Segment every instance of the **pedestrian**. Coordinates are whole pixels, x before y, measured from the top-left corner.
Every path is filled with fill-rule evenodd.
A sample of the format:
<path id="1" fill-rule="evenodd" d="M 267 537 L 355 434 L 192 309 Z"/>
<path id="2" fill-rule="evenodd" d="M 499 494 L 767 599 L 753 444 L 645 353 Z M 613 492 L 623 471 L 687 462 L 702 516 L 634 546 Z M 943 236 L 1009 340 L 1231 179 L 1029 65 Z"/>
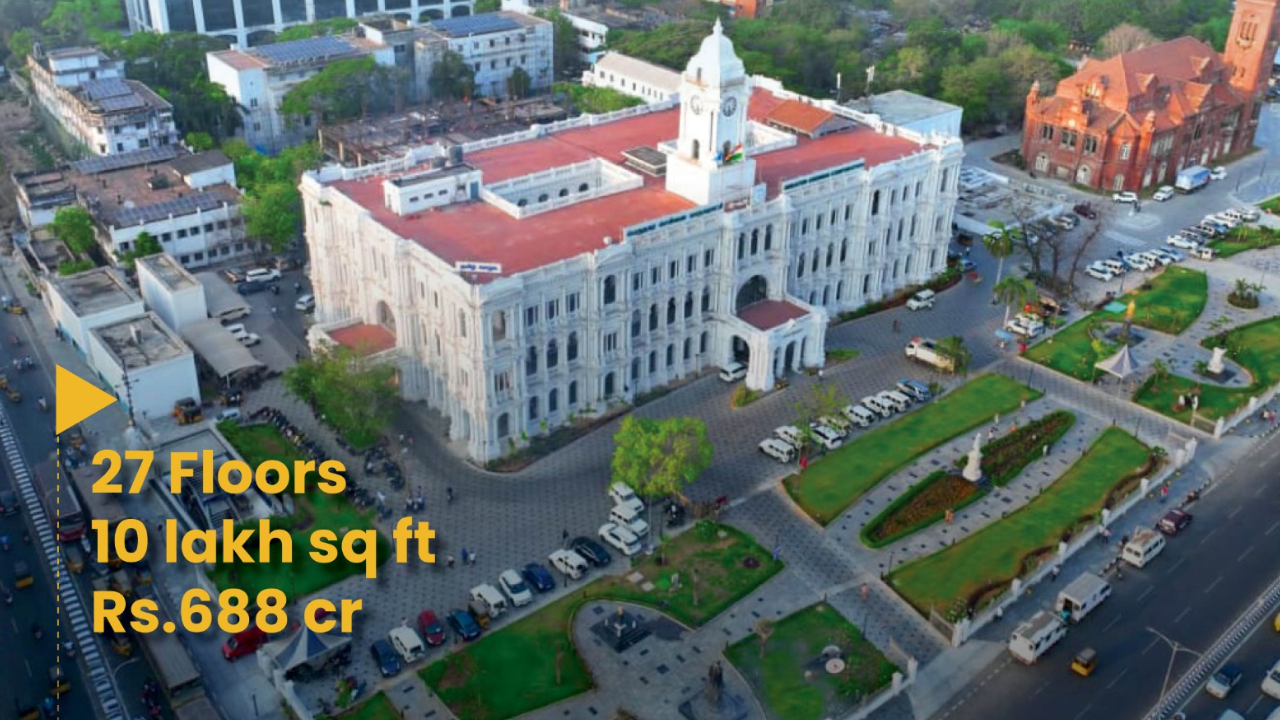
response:
<path id="1" fill-rule="evenodd" d="M 447 567 L 451 569 L 455 566 L 455 559 L 451 554 L 446 556 Z"/>
<path id="2" fill-rule="evenodd" d="M 820 381 L 823 380 L 824 376 L 824 372 L 823 368 L 819 368 L 817 372 L 817 375 Z"/>
<path id="3" fill-rule="evenodd" d="M 898 333 L 900 329 L 900 321 L 895 318 L 892 322 L 892 333 Z"/>
<path id="4" fill-rule="evenodd" d="M 469 554 L 465 546 L 461 551 L 461 559 L 464 565 L 469 564 Z"/>
<path id="5" fill-rule="evenodd" d="M 477 564 L 477 553 L 472 552 L 469 557 L 470 564 L 473 566 Z"/>
<path id="6" fill-rule="evenodd" d="M 1047 457 L 1047 454 L 1048 456 L 1050 450 L 1050 446 L 1046 443 L 1043 448 L 1043 457 Z"/>
<path id="7" fill-rule="evenodd" d="M 1056 581 L 1061 571 L 1061 566 L 1053 566 L 1051 573 L 1051 579 Z"/>
<path id="8" fill-rule="evenodd" d="M 271 309 L 271 313 L 274 315 L 278 315 L 278 307 L 272 305 Z"/>

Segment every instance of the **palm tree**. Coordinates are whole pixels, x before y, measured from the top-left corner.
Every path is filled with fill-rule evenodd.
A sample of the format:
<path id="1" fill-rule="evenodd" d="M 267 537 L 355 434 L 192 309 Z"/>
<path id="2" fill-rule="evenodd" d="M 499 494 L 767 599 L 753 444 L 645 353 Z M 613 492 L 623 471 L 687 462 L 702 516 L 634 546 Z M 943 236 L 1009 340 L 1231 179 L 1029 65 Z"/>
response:
<path id="1" fill-rule="evenodd" d="M 1011 275 L 997 282 L 993 288 L 993 294 L 996 300 L 1004 304 L 1006 308 L 1004 324 L 1007 325 L 1011 311 L 1013 305 L 1022 306 L 1038 298 L 1040 292 L 1031 281 Z"/>
<path id="2" fill-rule="evenodd" d="M 953 363 L 953 372 L 962 375 L 967 375 L 972 358 L 970 352 L 965 344 L 964 338 L 960 336 L 952 336 L 941 339 L 937 344 L 936 349 L 942 355 L 951 359 Z"/>
<path id="3" fill-rule="evenodd" d="M 1016 247 L 1015 241 L 1020 238 L 1021 232 L 1018 228 L 1007 226 L 1003 223 L 998 221 L 994 221 L 989 224 L 997 231 L 985 235 L 982 241 L 989 253 L 998 260 L 998 267 L 996 279 L 997 284 L 1002 276 L 1004 260 L 1012 254 Z"/>

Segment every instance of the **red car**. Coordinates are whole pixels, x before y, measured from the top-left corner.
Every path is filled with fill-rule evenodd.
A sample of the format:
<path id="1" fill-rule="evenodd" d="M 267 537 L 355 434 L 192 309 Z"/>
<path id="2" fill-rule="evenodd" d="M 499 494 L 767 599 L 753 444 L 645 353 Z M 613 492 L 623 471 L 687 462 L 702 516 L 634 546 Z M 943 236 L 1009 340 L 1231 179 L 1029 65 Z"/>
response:
<path id="1" fill-rule="evenodd" d="M 1096 219 L 1098 215 L 1097 211 L 1092 206 L 1090 203 L 1081 203 L 1075 205 L 1073 209 L 1076 214 L 1091 220 Z"/>
<path id="2" fill-rule="evenodd" d="M 231 636 L 225 641 L 222 647 L 222 653 L 227 661 L 233 661 L 256 652 L 265 644 L 300 627 L 300 623 L 293 621 L 284 633 L 270 634 L 255 625 Z"/>
<path id="3" fill-rule="evenodd" d="M 432 610 L 424 610 L 418 617 L 418 628 L 420 636 L 423 638 L 428 646 L 433 647 L 442 645 L 446 640 L 446 633 L 444 627 Z"/>

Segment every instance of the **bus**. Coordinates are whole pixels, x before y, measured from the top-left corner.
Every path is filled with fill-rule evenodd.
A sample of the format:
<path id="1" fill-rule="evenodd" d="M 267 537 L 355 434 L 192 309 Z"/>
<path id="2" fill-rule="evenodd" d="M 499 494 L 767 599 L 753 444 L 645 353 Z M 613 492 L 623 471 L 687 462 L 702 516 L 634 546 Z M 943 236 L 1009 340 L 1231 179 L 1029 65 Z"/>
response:
<path id="1" fill-rule="evenodd" d="M 49 522 L 55 524 L 57 536 L 60 542 L 67 543 L 76 541 L 83 537 L 87 528 L 87 522 L 80 503 L 69 481 L 62 479 L 50 478 L 48 471 L 43 472 L 33 469 L 34 484 L 46 511 Z"/>
<path id="2" fill-rule="evenodd" d="M 159 598 L 155 597 L 158 607 L 155 613 L 160 626 L 155 632 L 136 634 L 143 652 L 150 663 L 159 684 L 170 704 L 174 708 L 203 696 L 204 692 L 201 675 L 186 647 L 178 635 L 163 631 L 166 622 L 170 621 L 170 616 L 165 606 Z"/>

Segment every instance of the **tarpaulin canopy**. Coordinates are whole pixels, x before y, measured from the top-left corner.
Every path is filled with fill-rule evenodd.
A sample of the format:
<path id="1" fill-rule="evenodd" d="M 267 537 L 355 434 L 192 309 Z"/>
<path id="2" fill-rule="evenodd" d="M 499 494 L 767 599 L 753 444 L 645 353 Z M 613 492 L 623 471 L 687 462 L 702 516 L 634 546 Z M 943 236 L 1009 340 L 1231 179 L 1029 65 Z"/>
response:
<path id="1" fill-rule="evenodd" d="M 1109 358 L 1097 362 L 1094 367 L 1123 379 L 1132 374 L 1138 369 L 1139 363 L 1130 350 L 1129 345 L 1124 345 L 1117 353 Z"/>
<path id="2" fill-rule="evenodd" d="M 335 631 L 327 633 L 317 633 L 304 624 L 296 633 L 289 637 L 269 643 L 263 647 L 263 651 L 269 654 L 283 671 L 287 673 L 301 666 L 326 659 L 335 652 L 350 644 L 352 639 L 350 635 Z"/>
<path id="3" fill-rule="evenodd" d="M 259 368 L 263 366 L 218 320 L 210 319 L 185 325 L 181 330 L 181 335 L 215 372 L 221 378 L 227 378 L 238 372 Z"/>

